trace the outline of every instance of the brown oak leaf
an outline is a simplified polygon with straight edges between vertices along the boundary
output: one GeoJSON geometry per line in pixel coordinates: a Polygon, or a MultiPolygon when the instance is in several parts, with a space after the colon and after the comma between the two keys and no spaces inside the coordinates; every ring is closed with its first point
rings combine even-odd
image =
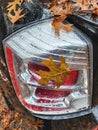
{"type": "Polygon", "coordinates": [[[24,14],[22,14],[23,9],[21,9],[21,6],[23,2],[23,0],[15,0],[11,2],[8,2],[7,9],[8,13],[7,11],[7,15],[11,23],[13,23],[13,24],[26,15],[24,14]],[[18,6],[17,7],[17,5],[18,5],[18,6]]]}
{"type": "Polygon", "coordinates": [[[90,2],[89,4],[89,0],[76,0],[76,2],[74,1],[75,2],[74,6],[76,7],[80,7],[78,8],[83,11],[84,10],[88,10],[90,2]]]}
{"type": "Polygon", "coordinates": [[[9,11],[8,13],[9,14],[7,14],[9,19],[13,24],[19,20],[21,18],[25,16],[25,14],[21,14],[23,10],[23,9],[18,8],[18,10],[14,12],[15,14],[16,15],[12,15],[9,11]]]}
{"type": "Polygon", "coordinates": [[[49,81],[53,81],[55,84],[55,85],[57,88],[64,84],[64,79],[63,81],[64,77],[65,77],[69,76],[70,70],[64,58],[62,57],[60,57],[60,64],[56,64],[53,59],[54,58],[50,57],[49,60],[43,60],[41,63],[48,67],[50,71],[44,71],[40,70],[37,72],[41,77],[41,79],[39,79],[38,83],[42,85],[47,86],[49,82],[49,81]]]}
{"type": "Polygon", "coordinates": [[[63,29],[67,31],[71,31],[72,30],[71,26],[73,25],[69,24],[66,24],[66,25],[62,22],[66,19],[67,15],[73,14],[71,13],[73,12],[72,5],[68,3],[64,0],[58,2],[57,0],[56,0],[52,2],[50,6],[51,13],[55,16],[59,16],[60,17],[55,17],[52,23],[53,26],[55,30],[55,33],[58,35],[60,35],[60,29],[63,29]]]}
{"type": "Polygon", "coordinates": [[[92,3],[93,8],[98,8],[98,0],[91,0],[91,5],[92,3]]]}
{"type": "Polygon", "coordinates": [[[92,12],[93,14],[98,15],[98,7],[96,8],[94,8],[92,12]]]}
{"type": "Polygon", "coordinates": [[[51,10],[52,7],[54,7],[54,5],[58,5],[58,0],[54,0],[48,4],[48,6],[51,10]]]}
{"type": "Polygon", "coordinates": [[[8,12],[15,11],[16,11],[16,6],[19,5],[20,6],[23,2],[23,0],[15,0],[11,2],[8,2],[7,9],[8,12]]]}
{"type": "Polygon", "coordinates": [[[63,24],[63,23],[58,20],[60,19],[54,18],[53,23],[52,21],[52,25],[55,29],[55,34],[59,36],[60,34],[60,30],[62,29],[68,32],[73,30],[72,25],[73,24],[63,24]]]}
{"type": "Polygon", "coordinates": [[[76,14],[74,15],[83,13],[88,14],[90,14],[88,13],[98,15],[98,0],[55,0],[53,1],[49,4],[49,8],[51,12],[51,14],[55,16],[60,16],[57,18],[54,17],[54,19],[52,23],[53,26],[55,30],[55,33],[58,35],[60,35],[60,29],[63,29],[68,31],[72,30],[71,27],[71,25],[70,24],[64,25],[63,23],[65,19],[66,19],[68,15],[74,14],[76,14]]]}

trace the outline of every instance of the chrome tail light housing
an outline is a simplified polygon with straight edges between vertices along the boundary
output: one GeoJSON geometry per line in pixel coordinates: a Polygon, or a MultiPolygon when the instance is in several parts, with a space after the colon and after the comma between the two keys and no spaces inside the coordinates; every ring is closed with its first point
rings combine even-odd
{"type": "MultiPolygon", "coordinates": [[[[46,19],[48,20],[42,20],[38,22],[29,25],[15,32],[2,41],[4,42],[3,43],[6,60],[9,72],[14,89],[19,100],[23,106],[37,116],[39,116],[47,118],[47,116],[61,117],[61,115],[65,117],[66,118],[68,114],[70,115],[76,113],[80,113],[89,110],[91,107],[92,102],[92,98],[93,64],[93,50],[91,41],[84,35],[81,31],[74,27],[73,31],[69,32],[66,32],[62,30],[61,29],[60,36],[56,36],[54,32],[53,28],[51,24],[52,20],[50,19],[46,19]],[[48,60],[50,56],[52,56],[56,64],[59,64],[59,57],[62,56],[65,58],[68,65],[71,70],[72,70],[68,79],[64,78],[64,84],[62,85],[58,88],[56,88],[54,83],[51,80],[48,84],[48,86],[41,85],[37,82],[41,77],[36,72],[39,70],[49,71],[47,67],[41,64],[42,59],[48,60]]],[[[85,114],[88,112],[84,113],[85,114]]]]}

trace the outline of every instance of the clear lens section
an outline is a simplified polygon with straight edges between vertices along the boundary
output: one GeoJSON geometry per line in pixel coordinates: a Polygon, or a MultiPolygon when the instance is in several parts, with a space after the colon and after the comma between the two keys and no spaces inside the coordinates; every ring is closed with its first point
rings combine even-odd
{"type": "Polygon", "coordinates": [[[67,33],[62,30],[60,35],[58,38],[55,34],[53,29],[51,25],[51,21],[47,20],[47,21],[42,22],[35,25],[31,25],[23,29],[12,35],[8,38],[4,40],[4,45],[7,63],[8,65],[9,71],[13,84],[14,88],[19,99],[22,104],[28,109],[34,113],[40,114],[51,115],[55,115],[72,113],[87,109],[91,106],[91,96],[92,92],[91,91],[92,87],[91,82],[92,81],[91,76],[91,70],[92,68],[90,63],[92,59],[92,57],[90,57],[90,53],[92,53],[91,44],[86,38],[83,34],[81,34],[75,27],[74,31],[67,33]],[[49,59],[50,56],[52,56],[56,64],[59,64],[60,61],[59,58],[61,56],[66,59],[66,61],[70,69],[71,70],[68,78],[64,77],[64,84],[62,85],[58,88],[57,89],[53,80],[50,80],[47,86],[41,85],[37,81],[42,77],[37,73],[40,69],[46,72],[50,72],[49,68],[44,65],[41,64],[41,61],[44,60],[49,59]]]}

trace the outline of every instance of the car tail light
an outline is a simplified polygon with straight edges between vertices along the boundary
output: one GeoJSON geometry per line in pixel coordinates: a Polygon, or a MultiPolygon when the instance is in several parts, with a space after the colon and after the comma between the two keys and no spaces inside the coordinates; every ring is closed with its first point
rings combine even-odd
{"type": "Polygon", "coordinates": [[[19,30],[8,37],[3,41],[4,49],[8,68],[13,85],[13,86],[18,97],[23,106],[33,113],[39,115],[37,114],[44,115],[54,115],[69,114],[83,111],[88,109],[91,108],[92,92],[92,62],[93,58],[92,45],[88,38],[78,30],[74,27],[74,31],[72,31],[68,33],[62,30],[61,29],[60,35],[59,37],[55,35],[55,34],[51,25],[51,20],[47,19],[49,20],[45,20],[38,22],[39,23],[29,25],[19,30]],[[55,87],[55,85],[54,81],[50,81],[47,86],[40,85],[37,81],[41,78],[40,75],[36,72],[39,70],[49,71],[49,68],[48,68],[40,63],[44,59],[48,59],[51,55],[57,64],[59,64],[59,56],[63,56],[65,58],[68,65],[71,71],[69,75],[69,78],[64,77],[64,84],[62,85],[58,88],[55,87]]]}

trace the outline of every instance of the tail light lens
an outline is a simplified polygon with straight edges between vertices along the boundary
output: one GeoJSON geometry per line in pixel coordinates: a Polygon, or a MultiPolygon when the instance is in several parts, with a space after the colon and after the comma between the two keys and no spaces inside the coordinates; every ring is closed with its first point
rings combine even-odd
{"type": "Polygon", "coordinates": [[[19,100],[25,108],[26,108],[33,113],[37,114],[48,115],[55,115],[68,114],[85,110],[89,109],[91,107],[92,89],[92,55],[93,57],[92,51],[92,47],[91,43],[80,31],[75,28],[73,29],[75,30],[68,33],[62,30],[60,35],[58,38],[55,34],[51,25],[51,20],[46,20],[35,24],[29,25],[26,27],[14,33],[5,39],[3,42],[5,53],[6,60],[7,62],[8,68],[15,91],[19,100]],[[44,59],[48,59],[51,55],[57,64],[59,64],[59,56],[63,56],[65,59],[71,70],[69,77],[69,78],[64,77],[64,84],[62,85],[58,88],[56,88],[54,82],[50,81],[47,86],[43,86],[38,83],[38,81],[41,77],[37,73],[38,69],[39,70],[49,71],[49,69],[45,66],[40,63],[44,59]]]}

